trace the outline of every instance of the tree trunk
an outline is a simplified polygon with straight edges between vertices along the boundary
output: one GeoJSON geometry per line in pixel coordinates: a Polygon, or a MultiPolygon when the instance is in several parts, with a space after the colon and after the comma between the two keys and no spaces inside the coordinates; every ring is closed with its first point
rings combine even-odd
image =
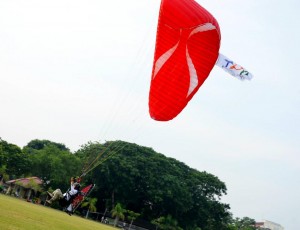
{"type": "Polygon", "coordinates": [[[117,216],[115,219],[114,226],[115,228],[118,222],[119,218],[119,217],[117,216]]]}
{"type": "Polygon", "coordinates": [[[32,190],[30,189],[29,189],[27,197],[28,202],[30,199],[31,194],[32,190]]]}
{"type": "Polygon", "coordinates": [[[133,221],[132,219],[129,227],[129,230],[130,230],[133,222],[133,221]]]}
{"type": "Polygon", "coordinates": [[[115,206],[114,195],[114,189],[112,192],[112,208],[116,207],[115,206]]]}
{"type": "Polygon", "coordinates": [[[87,219],[89,214],[89,210],[88,208],[86,215],[85,219],[86,218],[87,219]]]}

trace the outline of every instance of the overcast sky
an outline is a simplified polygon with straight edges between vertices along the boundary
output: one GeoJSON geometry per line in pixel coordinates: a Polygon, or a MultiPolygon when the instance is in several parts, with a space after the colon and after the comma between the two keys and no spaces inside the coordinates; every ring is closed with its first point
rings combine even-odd
{"type": "Polygon", "coordinates": [[[0,0],[0,138],[22,147],[34,139],[46,139],[64,144],[73,151],[89,141],[122,140],[149,147],[169,157],[173,157],[196,169],[212,173],[226,183],[229,193],[222,199],[229,204],[235,217],[249,216],[259,221],[265,219],[281,224],[288,230],[298,230],[300,225],[299,211],[300,203],[300,120],[300,80],[299,76],[300,4],[298,0],[253,0],[197,1],[218,19],[222,36],[220,52],[242,65],[255,76],[251,82],[239,81],[216,67],[183,112],[170,122],[158,122],[151,119],[148,113],[148,97],[160,0],[112,0],[108,1],[90,0],[53,0],[49,1],[31,0],[0,0]]]}

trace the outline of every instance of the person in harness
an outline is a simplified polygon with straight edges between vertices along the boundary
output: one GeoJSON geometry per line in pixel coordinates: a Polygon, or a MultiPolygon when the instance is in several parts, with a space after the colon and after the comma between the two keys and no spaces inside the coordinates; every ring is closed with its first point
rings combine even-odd
{"type": "Polygon", "coordinates": [[[48,200],[45,201],[50,204],[51,204],[55,201],[58,201],[61,207],[66,208],[66,212],[70,214],[71,213],[73,212],[72,201],[77,197],[80,192],[80,179],[78,178],[73,177],[71,178],[71,182],[70,189],[65,193],[63,195],[60,189],[57,189],[51,193],[49,192],[47,192],[48,194],[51,198],[48,200]]]}

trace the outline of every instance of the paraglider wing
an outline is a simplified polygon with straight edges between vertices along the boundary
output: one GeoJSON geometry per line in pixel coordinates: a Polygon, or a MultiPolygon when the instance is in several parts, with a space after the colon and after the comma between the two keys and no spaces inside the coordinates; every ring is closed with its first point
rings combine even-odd
{"type": "Polygon", "coordinates": [[[162,0],[160,10],[157,30],[156,43],[149,96],[149,113],[152,118],[159,121],[167,121],[172,119],[178,115],[192,98],[206,79],[215,64],[218,57],[221,36],[219,26],[216,20],[208,11],[192,0],[162,0]]]}

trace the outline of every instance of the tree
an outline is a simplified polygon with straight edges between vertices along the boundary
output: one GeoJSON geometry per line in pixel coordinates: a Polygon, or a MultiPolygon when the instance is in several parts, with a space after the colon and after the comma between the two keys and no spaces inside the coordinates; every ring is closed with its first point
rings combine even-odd
{"type": "Polygon", "coordinates": [[[128,217],[127,215],[127,217],[130,222],[129,230],[130,230],[133,222],[135,220],[140,216],[140,214],[130,210],[127,210],[128,217]]]}
{"type": "Polygon", "coordinates": [[[13,177],[18,177],[20,176],[28,173],[30,169],[30,164],[28,156],[28,154],[24,153],[21,149],[21,148],[16,145],[8,143],[0,138],[0,167],[4,174],[6,173],[13,177]]]}
{"type": "Polygon", "coordinates": [[[243,217],[242,219],[238,218],[232,219],[231,229],[236,230],[254,230],[256,229],[255,226],[256,221],[254,219],[247,217],[243,217]]]}
{"type": "Polygon", "coordinates": [[[75,175],[80,171],[81,165],[81,160],[79,159],[68,150],[64,150],[60,147],[55,144],[53,144],[49,141],[47,145],[45,145],[41,148],[35,149],[28,146],[25,146],[23,151],[28,153],[30,159],[31,167],[31,174],[39,177],[45,181],[50,181],[49,187],[55,188],[60,188],[65,191],[69,186],[69,181],[71,177],[75,175]]]}
{"type": "Polygon", "coordinates": [[[33,149],[38,150],[44,149],[45,147],[49,145],[53,145],[57,147],[59,149],[63,151],[71,151],[63,144],[54,142],[47,140],[40,140],[36,139],[31,141],[24,147],[25,149],[28,148],[29,150],[29,151],[33,149]]]}
{"type": "Polygon", "coordinates": [[[98,199],[98,205],[103,209],[110,209],[115,207],[115,201],[121,203],[129,209],[134,211],[140,213],[142,218],[149,221],[169,215],[178,222],[178,225],[185,229],[195,229],[199,227],[204,230],[207,229],[223,229],[227,226],[230,206],[226,204],[221,203],[220,199],[226,192],[226,185],[215,176],[206,172],[200,172],[187,166],[183,163],[156,152],[153,149],[122,141],[113,141],[102,144],[98,143],[89,143],[77,152],[80,156],[83,162],[92,162],[90,157],[93,155],[94,163],[100,165],[94,169],[85,177],[98,185],[99,193],[95,192],[98,199]],[[107,159],[103,160],[103,152],[107,159]]]}
{"type": "Polygon", "coordinates": [[[81,207],[87,207],[88,209],[87,208],[86,218],[88,218],[89,212],[96,212],[97,210],[96,206],[97,200],[97,198],[86,198],[86,199],[81,205],[81,207]]]}
{"type": "Polygon", "coordinates": [[[0,183],[3,182],[7,181],[9,178],[9,176],[6,172],[6,165],[2,165],[1,167],[0,165],[0,183]]]}
{"type": "Polygon", "coordinates": [[[170,216],[172,215],[168,215],[166,216],[160,217],[152,221],[152,223],[156,225],[158,227],[163,230],[181,230],[183,229],[178,226],[178,221],[170,216]]]}
{"type": "Polygon", "coordinates": [[[120,203],[117,203],[115,207],[112,209],[111,214],[112,212],[112,217],[116,217],[115,218],[114,226],[116,226],[119,220],[120,219],[124,220],[126,211],[127,210],[123,208],[120,203]]]}

